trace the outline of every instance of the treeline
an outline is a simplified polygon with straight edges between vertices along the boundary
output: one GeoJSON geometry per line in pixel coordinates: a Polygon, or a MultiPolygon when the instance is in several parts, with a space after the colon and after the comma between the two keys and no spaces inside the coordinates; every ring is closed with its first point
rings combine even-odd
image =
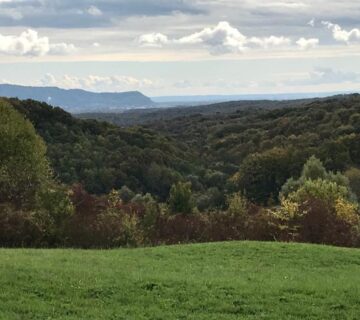
{"type": "Polygon", "coordinates": [[[360,246],[360,225],[358,200],[360,196],[359,144],[360,126],[360,97],[355,95],[313,102],[307,106],[270,111],[250,110],[214,116],[195,116],[173,119],[170,123],[159,122],[148,127],[123,129],[93,120],[78,120],[60,109],[33,101],[5,100],[0,102],[0,246],[64,246],[94,248],[231,240],[237,239],[298,241],[350,246],[360,246]]]}

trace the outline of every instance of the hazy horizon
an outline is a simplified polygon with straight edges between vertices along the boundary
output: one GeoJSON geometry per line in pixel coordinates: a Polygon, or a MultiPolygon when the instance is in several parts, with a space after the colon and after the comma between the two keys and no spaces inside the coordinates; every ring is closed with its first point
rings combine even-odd
{"type": "MultiPolygon", "coordinates": [[[[155,102],[157,103],[170,102],[190,102],[197,103],[195,102],[227,101],[231,101],[228,99],[248,100],[246,99],[255,100],[269,99],[274,100],[285,100],[313,98],[320,98],[345,94],[343,95],[359,93],[358,91],[334,91],[312,92],[280,92],[266,93],[258,92],[260,93],[224,94],[218,93],[205,94],[173,95],[147,96],[155,102]]],[[[120,94],[130,92],[139,92],[143,94],[140,90],[122,91],[99,91],[77,87],[69,88],[65,88],[54,85],[48,85],[44,84],[27,86],[22,84],[2,83],[0,81],[0,86],[6,85],[13,86],[17,86],[27,88],[37,88],[50,89],[54,88],[67,91],[68,90],[81,90],[92,93],[120,94]]],[[[6,95],[10,97],[12,95],[6,95]]]]}

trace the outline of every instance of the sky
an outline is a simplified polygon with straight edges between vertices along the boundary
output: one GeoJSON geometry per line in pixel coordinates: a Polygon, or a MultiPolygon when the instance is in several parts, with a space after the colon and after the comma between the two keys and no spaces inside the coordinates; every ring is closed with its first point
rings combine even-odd
{"type": "Polygon", "coordinates": [[[109,0],[0,0],[0,83],[6,83],[37,86],[56,86],[68,89],[79,88],[94,91],[123,91],[138,90],[149,96],[284,93],[326,92],[343,91],[360,92],[360,1],[346,0],[109,0]]]}

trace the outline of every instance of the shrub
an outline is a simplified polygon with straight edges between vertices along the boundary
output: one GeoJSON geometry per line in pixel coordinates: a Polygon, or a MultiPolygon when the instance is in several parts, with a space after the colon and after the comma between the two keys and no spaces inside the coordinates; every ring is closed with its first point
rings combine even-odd
{"type": "Polygon", "coordinates": [[[41,227],[37,222],[32,212],[19,210],[12,206],[8,205],[0,205],[0,245],[4,247],[33,247],[45,245],[47,244],[43,242],[43,231],[41,227]]]}
{"type": "Polygon", "coordinates": [[[81,186],[75,186],[72,195],[72,200],[76,211],[69,221],[67,229],[68,243],[73,246],[87,248],[107,248],[125,246],[136,246],[144,243],[144,237],[140,222],[145,213],[144,207],[133,203],[123,204],[118,191],[113,191],[106,197],[97,197],[89,195],[85,192],[81,186]]]}
{"type": "Polygon", "coordinates": [[[133,198],[132,202],[138,205],[143,207],[144,213],[140,222],[141,227],[143,231],[144,241],[149,244],[154,237],[156,232],[156,224],[158,220],[161,215],[161,210],[160,206],[153,198],[149,193],[145,195],[138,195],[133,198]]]}
{"type": "Polygon", "coordinates": [[[74,213],[74,207],[69,197],[69,192],[63,187],[53,184],[39,194],[39,204],[35,212],[34,216],[40,226],[41,225],[44,231],[44,237],[50,246],[54,246],[65,243],[65,229],[67,221],[71,218],[74,213]]]}
{"type": "Polygon", "coordinates": [[[208,215],[199,214],[193,215],[179,214],[174,215],[162,215],[157,219],[155,236],[152,242],[155,244],[173,244],[194,242],[198,242],[211,241],[207,236],[208,215]]]}

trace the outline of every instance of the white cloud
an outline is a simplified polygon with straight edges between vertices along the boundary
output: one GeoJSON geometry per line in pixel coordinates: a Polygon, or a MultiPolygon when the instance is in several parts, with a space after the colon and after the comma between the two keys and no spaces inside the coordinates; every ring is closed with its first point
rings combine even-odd
{"type": "Polygon", "coordinates": [[[315,24],[316,22],[314,18],[312,19],[306,24],[312,27],[315,27],[315,24]]]}
{"type": "Polygon", "coordinates": [[[262,5],[265,7],[270,7],[274,8],[274,7],[290,9],[300,9],[307,8],[309,5],[303,2],[289,1],[280,1],[276,2],[272,2],[267,4],[262,5]]]}
{"type": "Polygon", "coordinates": [[[56,43],[52,44],[48,37],[40,37],[36,31],[29,29],[17,36],[11,35],[4,35],[0,34],[0,54],[12,55],[21,56],[42,56],[50,54],[51,55],[62,55],[67,54],[73,52],[77,48],[72,44],[60,43],[56,43]]]}
{"type": "Polygon", "coordinates": [[[358,81],[359,79],[359,73],[347,71],[332,69],[334,68],[316,68],[314,71],[310,72],[310,78],[311,82],[316,83],[334,83],[351,82],[358,81]]]}
{"type": "Polygon", "coordinates": [[[280,47],[291,43],[290,39],[282,36],[257,37],[248,38],[247,36],[243,34],[235,27],[231,26],[229,22],[223,21],[218,23],[215,27],[208,27],[198,32],[176,39],[169,39],[166,35],[159,33],[154,33],[142,35],[137,41],[143,46],[161,47],[166,44],[189,45],[202,45],[206,47],[211,54],[217,55],[229,53],[240,53],[244,52],[252,47],[259,47],[263,48],[280,47]]]}
{"type": "Polygon", "coordinates": [[[295,80],[293,79],[287,80],[283,82],[283,85],[298,86],[304,86],[329,84],[352,83],[357,83],[360,78],[360,73],[335,69],[331,68],[318,67],[313,70],[305,74],[304,77],[295,80]]]}
{"type": "Polygon", "coordinates": [[[269,36],[271,37],[266,37],[262,38],[254,37],[250,38],[248,42],[259,46],[260,47],[267,49],[273,47],[280,47],[284,46],[289,45],[291,44],[291,40],[288,38],[281,36],[280,37],[274,36],[269,36]]]}
{"type": "Polygon", "coordinates": [[[344,29],[339,25],[338,24],[334,24],[328,21],[322,21],[322,24],[332,31],[333,35],[333,37],[336,41],[340,41],[344,42],[349,43],[353,41],[360,40],[360,29],[356,28],[351,29],[353,30],[348,31],[344,29]]]}
{"type": "Polygon", "coordinates": [[[306,50],[314,48],[318,46],[319,44],[319,39],[315,38],[311,38],[307,39],[303,37],[296,42],[296,43],[299,47],[302,50],[306,50]]]}
{"type": "Polygon", "coordinates": [[[66,55],[76,51],[76,47],[72,44],[62,43],[57,43],[55,44],[50,44],[50,49],[48,52],[48,54],[53,55],[66,55]]]}
{"type": "Polygon", "coordinates": [[[181,44],[203,44],[208,47],[212,54],[222,54],[232,52],[243,52],[248,48],[246,47],[247,41],[247,37],[244,35],[237,29],[233,27],[227,22],[223,21],[223,22],[218,23],[218,25],[212,28],[206,28],[201,31],[179,39],[174,42],[181,44]]]}
{"type": "Polygon", "coordinates": [[[103,15],[103,12],[97,7],[93,5],[89,7],[87,11],[90,15],[95,16],[99,16],[103,15]]]}
{"type": "Polygon", "coordinates": [[[90,75],[82,77],[75,76],[66,74],[60,77],[56,77],[48,72],[40,81],[40,84],[44,86],[55,86],[67,89],[81,89],[95,91],[120,91],[137,90],[147,88],[151,88],[158,87],[159,84],[149,79],[145,78],[140,79],[130,76],[122,76],[116,75],[112,76],[108,76],[90,75]]]}
{"type": "Polygon", "coordinates": [[[161,47],[165,44],[169,43],[169,40],[167,36],[161,33],[148,33],[150,34],[145,34],[139,37],[138,42],[141,46],[148,47],[161,47]]]}
{"type": "Polygon", "coordinates": [[[56,85],[56,79],[52,74],[48,73],[47,74],[46,73],[42,79],[41,78],[41,83],[47,86],[51,86],[56,85]]]}

